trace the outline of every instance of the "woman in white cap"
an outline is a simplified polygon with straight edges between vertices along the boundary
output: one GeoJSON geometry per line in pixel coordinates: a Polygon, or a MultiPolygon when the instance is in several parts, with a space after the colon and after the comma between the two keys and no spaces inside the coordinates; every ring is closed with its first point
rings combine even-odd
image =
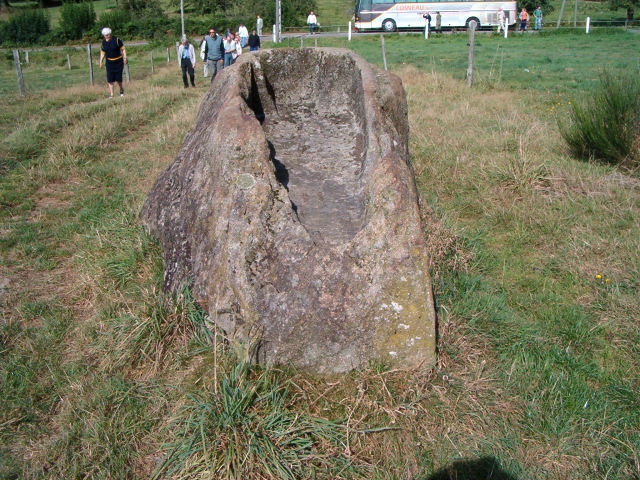
{"type": "Polygon", "coordinates": [[[123,43],[121,39],[112,36],[112,32],[110,28],[104,27],[101,32],[104,38],[100,52],[99,69],[105,63],[110,96],[111,99],[114,94],[114,84],[117,82],[120,88],[120,96],[124,96],[124,91],[122,83],[122,77],[124,66],[127,62],[127,54],[123,43]]]}

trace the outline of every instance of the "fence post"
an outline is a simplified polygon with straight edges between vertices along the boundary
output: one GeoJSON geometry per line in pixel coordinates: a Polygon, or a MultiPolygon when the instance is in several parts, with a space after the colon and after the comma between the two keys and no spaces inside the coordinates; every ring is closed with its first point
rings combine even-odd
{"type": "Polygon", "coordinates": [[[474,51],[475,31],[477,26],[477,22],[473,19],[469,24],[469,47],[468,58],[467,81],[467,86],[471,87],[473,83],[473,69],[474,51]]]}
{"type": "Polygon", "coordinates": [[[348,41],[351,41],[352,35],[351,21],[349,21],[348,24],[348,41]]]}
{"type": "Polygon", "coordinates": [[[94,73],[92,59],[92,47],[90,42],[87,46],[88,57],[89,71],[90,81],[90,85],[93,86],[94,84],[94,73]]]}
{"type": "Polygon", "coordinates": [[[70,56],[71,55],[67,54],[67,61],[68,69],[71,70],[71,65],[70,56]]]}
{"type": "Polygon", "coordinates": [[[562,0],[562,2],[556,26],[556,28],[559,28],[562,18],[565,6],[565,4],[566,0],[562,0]]]}
{"type": "Polygon", "coordinates": [[[388,70],[387,66],[386,51],[385,46],[384,35],[381,34],[380,36],[381,42],[381,46],[383,59],[384,69],[386,71],[388,70]]]}
{"type": "Polygon", "coordinates": [[[590,17],[587,17],[586,22],[586,33],[588,34],[590,30],[590,17]]]}
{"type": "Polygon", "coordinates": [[[16,70],[18,85],[19,90],[19,94],[21,97],[25,96],[25,86],[24,79],[20,63],[19,54],[18,50],[14,48],[13,53],[14,63],[16,70]]]}
{"type": "Polygon", "coordinates": [[[167,63],[170,63],[170,49],[168,46],[167,51],[167,63]]]}
{"type": "Polygon", "coordinates": [[[151,58],[151,73],[154,74],[154,63],[153,50],[150,54],[151,58]]]}
{"type": "Polygon", "coordinates": [[[28,64],[29,64],[29,52],[27,49],[25,52],[25,63],[28,64]]]}

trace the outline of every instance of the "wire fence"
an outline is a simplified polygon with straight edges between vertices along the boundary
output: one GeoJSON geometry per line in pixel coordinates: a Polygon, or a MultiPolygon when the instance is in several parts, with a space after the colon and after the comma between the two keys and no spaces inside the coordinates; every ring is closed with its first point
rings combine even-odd
{"type": "MultiPolygon", "coordinates": [[[[87,85],[104,84],[106,80],[106,72],[98,68],[100,49],[99,45],[88,45],[81,47],[64,47],[41,49],[22,49],[4,52],[0,66],[0,97],[12,95],[27,95],[49,90],[84,84],[87,85]]],[[[144,78],[154,73],[155,68],[170,62],[177,62],[175,47],[150,47],[146,45],[138,46],[127,44],[128,64],[124,74],[125,82],[144,78]]]]}
{"type": "MultiPolygon", "coordinates": [[[[72,47],[56,47],[36,49],[4,50],[0,58],[0,97],[27,95],[54,89],[64,88],[75,85],[104,85],[106,79],[104,70],[98,70],[99,44],[72,47]]],[[[125,82],[146,78],[153,73],[162,64],[175,63],[177,68],[176,46],[151,46],[144,43],[136,44],[130,41],[126,46],[128,54],[128,65],[125,71],[125,82]]],[[[297,48],[302,47],[339,46],[348,48],[349,40],[349,25],[323,26],[322,35],[311,35],[299,29],[286,29],[278,46],[297,48]],[[330,38],[332,43],[326,45],[330,38]]],[[[592,22],[591,28],[615,27],[640,28],[640,22],[621,22],[612,20],[592,22]]],[[[564,29],[573,29],[584,30],[588,22],[566,22],[559,26],[564,29]]],[[[264,35],[263,40],[263,48],[273,46],[271,37],[264,35]]],[[[545,25],[545,29],[557,29],[557,25],[545,25]]]]}

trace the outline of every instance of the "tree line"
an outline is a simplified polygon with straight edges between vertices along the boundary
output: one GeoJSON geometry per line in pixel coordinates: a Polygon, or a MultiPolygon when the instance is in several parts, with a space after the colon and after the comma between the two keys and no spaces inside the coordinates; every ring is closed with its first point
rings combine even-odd
{"type": "MultiPolygon", "coordinates": [[[[181,32],[180,0],[169,0],[166,11],[158,0],[115,0],[115,8],[106,10],[97,16],[92,1],[75,2],[71,1],[64,2],[60,8],[60,15],[57,27],[53,28],[46,8],[39,6],[32,8],[19,8],[7,21],[0,21],[0,45],[9,46],[57,45],[73,41],[97,41],[100,37],[100,29],[108,25],[118,36],[130,38],[158,39],[181,32]]],[[[187,34],[204,35],[211,26],[221,30],[228,28],[235,30],[240,23],[245,24],[250,30],[255,23],[256,14],[264,19],[265,28],[275,23],[275,0],[184,0],[185,28],[187,34]]],[[[316,0],[289,0],[281,5],[283,26],[304,26],[309,11],[316,9],[316,0]]]]}

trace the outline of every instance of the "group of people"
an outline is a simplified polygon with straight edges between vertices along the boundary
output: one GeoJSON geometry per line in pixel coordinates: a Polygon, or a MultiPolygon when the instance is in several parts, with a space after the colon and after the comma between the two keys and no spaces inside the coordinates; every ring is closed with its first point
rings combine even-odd
{"type": "MultiPolygon", "coordinates": [[[[200,57],[204,64],[203,77],[211,76],[212,82],[218,71],[233,64],[244,48],[248,47],[250,51],[258,51],[261,45],[260,40],[264,23],[262,18],[258,15],[256,19],[256,28],[249,35],[247,27],[243,24],[239,25],[237,33],[227,30],[224,37],[218,35],[215,29],[211,28],[200,44],[200,57]]],[[[124,96],[123,79],[123,73],[127,60],[126,50],[122,40],[114,36],[110,28],[106,27],[101,30],[103,38],[100,52],[99,69],[105,66],[109,91],[109,98],[113,98],[115,85],[118,84],[120,96],[124,96]]],[[[195,87],[195,72],[197,61],[196,49],[183,34],[178,50],[178,64],[182,72],[182,77],[184,88],[195,87]]]]}
{"type": "MultiPolygon", "coordinates": [[[[211,76],[212,82],[218,71],[233,64],[246,46],[251,51],[257,51],[260,47],[260,37],[254,29],[250,35],[245,25],[241,24],[236,32],[226,31],[224,37],[218,35],[215,29],[211,28],[200,44],[200,57],[204,64],[203,73],[204,78],[211,76]]],[[[194,46],[188,41],[187,37],[183,36],[178,51],[178,63],[182,71],[182,77],[184,88],[188,88],[190,79],[191,86],[195,87],[196,54],[194,46]]]]}
{"type": "MultiPolygon", "coordinates": [[[[529,23],[530,19],[530,15],[524,6],[518,16],[519,22],[519,30],[523,32],[527,30],[529,23]]],[[[543,12],[541,6],[539,6],[533,11],[534,21],[534,30],[541,30],[542,28],[543,12]]]]}
{"type": "MultiPolygon", "coordinates": [[[[440,33],[442,28],[442,22],[441,24],[442,19],[441,15],[439,11],[435,11],[435,29],[436,33],[440,33]]],[[[425,20],[427,25],[426,25],[429,32],[431,31],[431,25],[432,17],[430,12],[426,12],[426,13],[422,15],[425,20]]]]}

